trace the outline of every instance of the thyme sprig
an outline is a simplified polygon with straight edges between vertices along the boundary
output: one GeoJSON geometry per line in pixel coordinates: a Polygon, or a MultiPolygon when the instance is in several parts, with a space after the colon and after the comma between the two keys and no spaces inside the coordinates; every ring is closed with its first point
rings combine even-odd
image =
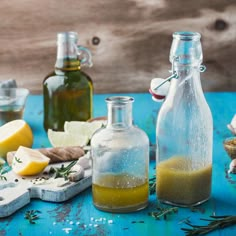
{"type": "Polygon", "coordinates": [[[149,212],[148,215],[149,215],[156,219],[156,220],[160,220],[163,217],[164,220],[167,220],[167,216],[178,212],[178,207],[164,207],[160,205],[159,205],[156,207],[157,211],[149,212]]]}
{"type": "Polygon", "coordinates": [[[34,224],[36,223],[35,221],[39,219],[39,218],[38,214],[41,213],[39,210],[29,210],[27,211],[26,212],[24,218],[29,221],[30,224],[34,224]]]}
{"type": "Polygon", "coordinates": [[[71,170],[71,168],[78,162],[76,161],[72,161],[71,163],[66,166],[65,167],[63,163],[60,168],[55,167],[51,167],[49,171],[50,174],[54,174],[54,178],[65,178],[63,179],[68,180],[70,174],[76,172],[71,170]]]}
{"type": "Polygon", "coordinates": [[[192,224],[188,219],[185,223],[186,224],[192,228],[181,228],[181,230],[185,231],[185,234],[186,236],[203,235],[218,229],[222,229],[229,226],[236,224],[236,216],[210,216],[211,219],[207,219],[201,218],[200,220],[206,221],[210,222],[208,224],[204,226],[202,225],[196,225],[192,224]]]}
{"type": "Polygon", "coordinates": [[[4,180],[7,181],[6,175],[5,177],[4,174],[7,173],[7,169],[3,167],[5,166],[2,164],[0,164],[0,180],[4,180]]]}

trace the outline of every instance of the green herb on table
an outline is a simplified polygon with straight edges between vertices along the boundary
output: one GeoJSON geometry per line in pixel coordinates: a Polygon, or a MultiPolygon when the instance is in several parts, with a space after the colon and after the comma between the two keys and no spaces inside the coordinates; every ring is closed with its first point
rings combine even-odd
{"type": "Polygon", "coordinates": [[[156,176],[155,176],[149,179],[149,191],[150,195],[155,194],[156,190],[156,176]]]}
{"type": "Polygon", "coordinates": [[[190,207],[190,210],[193,212],[198,212],[204,214],[206,210],[202,207],[201,207],[194,206],[190,207]]]}
{"type": "Polygon", "coordinates": [[[15,155],[15,161],[19,163],[22,163],[21,159],[16,157],[15,155]]]}
{"type": "Polygon", "coordinates": [[[192,228],[181,228],[181,230],[185,231],[185,235],[188,236],[201,235],[206,234],[213,231],[218,229],[222,229],[229,226],[236,224],[236,216],[211,216],[210,215],[211,219],[202,219],[201,217],[201,220],[210,222],[206,225],[196,225],[192,224],[188,219],[185,223],[186,224],[192,228]]]}
{"type": "Polygon", "coordinates": [[[160,205],[158,205],[156,209],[157,209],[157,211],[149,212],[148,215],[151,216],[157,220],[159,220],[163,217],[164,220],[167,220],[167,216],[173,214],[178,213],[178,207],[164,207],[160,205]]]}
{"type": "Polygon", "coordinates": [[[49,174],[53,174],[54,176],[54,178],[65,178],[63,179],[68,180],[70,174],[76,172],[71,170],[71,168],[78,162],[76,161],[72,161],[71,163],[66,166],[65,167],[63,163],[60,168],[52,167],[50,168],[49,173],[49,174]]]}
{"type": "Polygon", "coordinates": [[[39,219],[39,218],[38,214],[41,213],[39,210],[28,210],[30,211],[26,211],[24,218],[29,221],[30,224],[36,224],[36,223],[35,221],[39,219]]]}
{"type": "Polygon", "coordinates": [[[7,181],[7,178],[3,175],[8,172],[7,171],[6,169],[5,169],[3,164],[1,165],[0,166],[0,180],[4,180],[7,181]]]}

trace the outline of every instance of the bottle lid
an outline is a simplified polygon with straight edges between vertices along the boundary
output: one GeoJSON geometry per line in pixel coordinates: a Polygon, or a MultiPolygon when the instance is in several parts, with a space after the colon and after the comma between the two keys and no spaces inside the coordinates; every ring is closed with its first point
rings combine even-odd
{"type": "Polygon", "coordinates": [[[152,96],[152,99],[157,102],[162,102],[165,98],[168,92],[170,84],[170,82],[165,80],[166,79],[159,78],[155,78],[151,80],[150,88],[149,91],[152,96]]]}
{"type": "Polygon", "coordinates": [[[172,64],[171,75],[165,79],[159,78],[154,78],[151,82],[149,91],[152,96],[152,99],[157,102],[162,102],[165,98],[169,90],[170,82],[173,78],[178,79],[179,77],[179,68],[186,68],[186,66],[198,66],[200,72],[204,72],[207,68],[201,64],[203,57],[202,53],[202,49],[200,40],[201,36],[198,32],[175,32],[173,35],[173,39],[171,47],[169,59],[172,64]]]}

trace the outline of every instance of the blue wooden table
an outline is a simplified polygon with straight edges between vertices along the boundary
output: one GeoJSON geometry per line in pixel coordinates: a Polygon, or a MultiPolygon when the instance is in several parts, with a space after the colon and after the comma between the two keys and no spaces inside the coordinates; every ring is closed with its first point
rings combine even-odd
{"type": "MultiPolygon", "coordinates": [[[[120,235],[185,235],[181,228],[186,226],[184,222],[188,218],[192,223],[201,224],[206,224],[199,219],[206,218],[212,214],[219,215],[236,215],[236,175],[229,175],[227,172],[230,160],[223,148],[222,141],[231,135],[226,126],[231,120],[236,111],[236,93],[206,93],[205,96],[213,114],[214,126],[213,174],[212,196],[210,200],[194,210],[187,208],[179,208],[178,213],[170,215],[167,220],[156,220],[147,214],[154,210],[157,205],[157,200],[155,195],[150,195],[149,205],[146,209],[139,212],[124,214],[115,214],[103,212],[94,208],[92,202],[91,187],[72,199],[60,204],[45,202],[38,200],[32,200],[30,204],[21,209],[13,215],[6,218],[0,219],[0,236],[50,235],[120,235]],[[35,224],[30,224],[24,217],[25,211],[34,209],[40,211],[39,218],[35,224]]],[[[134,97],[135,101],[133,109],[134,123],[147,132],[150,139],[151,145],[155,145],[155,129],[156,119],[160,104],[153,102],[149,94],[124,94],[134,97]]],[[[28,99],[24,117],[34,131],[34,148],[45,147],[50,146],[47,136],[43,128],[43,100],[41,95],[31,95],[28,99]]],[[[94,117],[107,115],[106,108],[105,99],[110,94],[94,95],[94,117]]],[[[236,235],[236,225],[223,230],[215,231],[209,235],[236,235]]],[[[155,160],[150,160],[150,177],[154,172],[155,160]]]]}

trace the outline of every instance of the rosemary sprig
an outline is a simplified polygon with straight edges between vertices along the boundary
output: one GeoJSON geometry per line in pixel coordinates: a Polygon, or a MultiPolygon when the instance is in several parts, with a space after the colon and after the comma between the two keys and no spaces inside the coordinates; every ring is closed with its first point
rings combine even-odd
{"type": "Polygon", "coordinates": [[[16,157],[15,155],[14,159],[15,157],[16,162],[21,163],[22,163],[21,159],[16,157]]]}
{"type": "Polygon", "coordinates": [[[3,180],[7,181],[7,180],[6,176],[3,175],[8,172],[7,171],[6,169],[5,169],[3,164],[0,164],[0,180],[3,180]]]}
{"type": "Polygon", "coordinates": [[[39,210],[29,210],[27,211],[26,212],[24,218],[29,221],[30,224],[34,224],[36,223],[35,221],[39,219],[39,218],[38,214],[41,213],[39,210]]]}
{"type": "Polygon", "coordinates": [[[155,194],[156,190],[156,176],[155,176],[149,179],[149,191],[150,195],[155,194]]]}
{"type": "Polygon", "coordinates": [[[149,215],[156,219],[156,220],[160,220],[163,216],[164,220],[167,220],[167,216],[171,214],[177,213],[178,211],[178,207],[164,207],[160,205],[159,205],[156,207],[157,211],[147,213],[149,214],[147,215],[149,215]]]}
{"type": "Polygon", "coordinates": [[[65,178],[63,179],[68,180],[69,176],[69,174],[74,173],[72,172],[76,172],[71,170],[71,168],[78,162],[76,161],[72,161],[70,164],[65,167],[63,163],[60,168],[52,167],[50,168],[49,172],[50,174],[54,174],[55,175],[54,178],[65,178]]]}
{"type": "Polygon", "coordinates": [[[204,226],[200,225],[196,225],[192,224],[188,219],[185,223],[186,224],[192,228],[181,228],[181,230],[185,231],[185,235],[188,236],[201,235],[206,234],[213,231],[218,229],[222,229],[229,226],[236,224],[236,216],[210,216],[211,219],[205,219],[201,218],[200,220],[206,221],[210,222],[208,224],[204,226]]]}

